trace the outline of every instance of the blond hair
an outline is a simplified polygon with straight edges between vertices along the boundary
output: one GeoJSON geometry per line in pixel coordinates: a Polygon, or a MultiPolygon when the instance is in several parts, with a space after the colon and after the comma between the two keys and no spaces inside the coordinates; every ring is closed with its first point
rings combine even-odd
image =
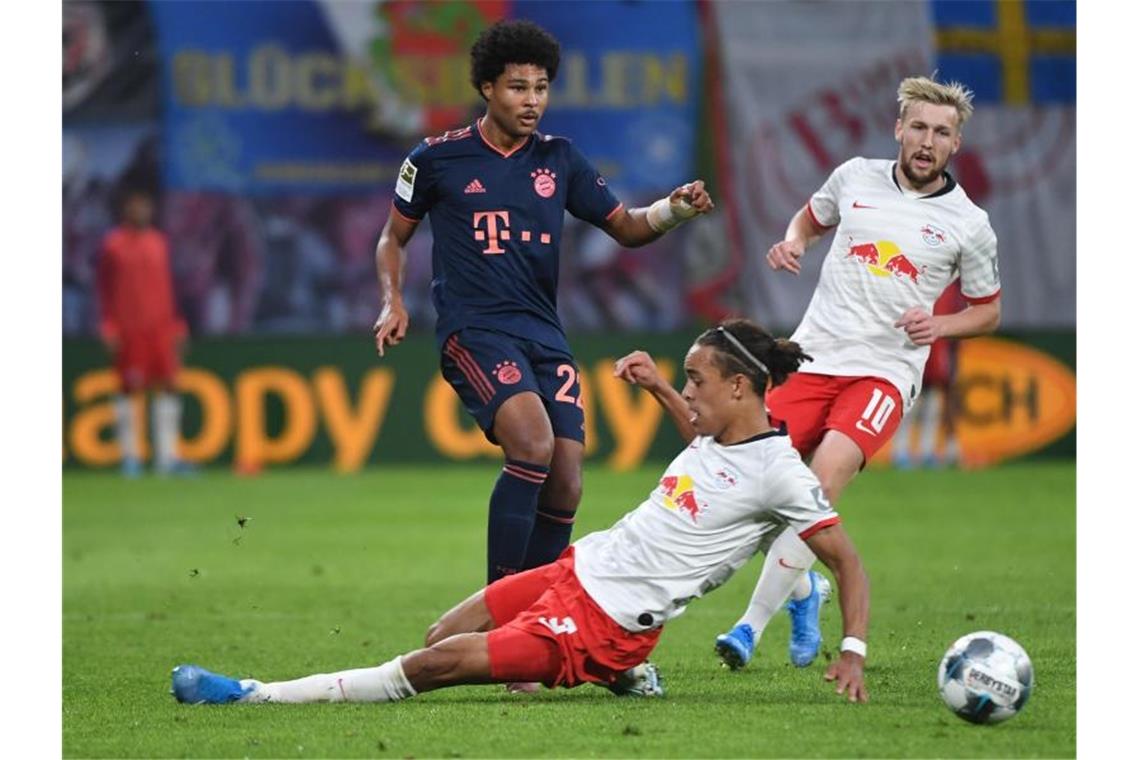
{"type": "Polygon", "coordinates": [[[924,102],[936,105],[950,105],[955,107],[959,118],[958,129],[962,128],[973,113],[973,99],[974,93],[958,82],[943,84],[927,77],[920,76],[907,78],[901,81],[898,90],[898,100],[900,104],[899,119],[903,118],[908,107],[917,102],[924,102]]]}

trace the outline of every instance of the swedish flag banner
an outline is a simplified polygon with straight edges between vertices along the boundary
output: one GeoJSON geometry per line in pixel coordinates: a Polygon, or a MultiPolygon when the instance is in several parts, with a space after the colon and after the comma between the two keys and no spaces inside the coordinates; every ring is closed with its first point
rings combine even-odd
{"type": "Polygon", "coordinates": [[[936,32],[936,65],[942,77],[961,81],[974,90],[978,101],[1017,104],[1075,103],[1076,93],[1076,0],[931,0],[931,9],[936,32]]]}

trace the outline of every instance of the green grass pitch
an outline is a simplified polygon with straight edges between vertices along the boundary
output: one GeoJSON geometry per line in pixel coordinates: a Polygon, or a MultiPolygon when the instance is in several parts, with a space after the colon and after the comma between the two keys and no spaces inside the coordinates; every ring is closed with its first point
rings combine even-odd
{"type": "MultiPolygon", "coordinates": [[[[189,661],[233,675],[275,680],[378,663],[417,646],[437,615],[478,587],[483,572],[486,502],[496,467],[379,468],[347,478],[315,470],[281,471],[246,480],[213,470],[193,480],[122,480],[111,474],[65,473],[63,483],[63,752],[66,757],[503,757],[507,756],[656,757],[992,757],[1075,756],[1076,747],[1075,466],[1064,462],[1016,464],[980,472],[866,472],[852,485],[839,509],[873,580],[868,681],[872,702],[857,707],[840,700],[822,681],[826,658],[801,671],[786,662],[787,616],[773,621],[750,668],[734,673],[721,669],[712,651],[712,638],[736,619],[760,570],[758,560],[668,626],[652,658],[661,667],[669,694],[664,700],[621,700],[594,686],[515,696],[496,685],[436,691],[399,704],[184,706],[168,694],[171,667],[189,661]],[[996,727],[965,724],[942,706],[935,684],[938,659],[956,637],[978,629],[996,629],[1019,640],[1035,662],[1037,686],[1022,715],[996,727]]],[[[653,488],[660,466],[622,475],[590,468],[575,537],[609,525],[653,488]]],[[[825,655],[831,656],[841,633],[838,605],[825,607],[825,655]]]]}

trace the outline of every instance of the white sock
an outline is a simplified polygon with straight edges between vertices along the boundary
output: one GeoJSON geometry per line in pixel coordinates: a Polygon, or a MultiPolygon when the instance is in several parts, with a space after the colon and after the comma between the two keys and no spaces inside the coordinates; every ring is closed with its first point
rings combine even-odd
{"type": "Polygon", "coordinates": [[[177,394],[166,392],[156,394],[153,402],[154,432],[154,439],[156,462],[156,467],[160,470],[169,470],[177,460],[177,442],[180,429],[181,407],[181,399],[177,394]]]}
{"type": "Polygon", "coordinates": [[[116,421],[116,435],[124,461],[132,459],[136,461],[140,459],[137,428],[136,410],[130,396],[125,394],[117,394],[114,398],[114,405],[116,421]]]}
{"type": "Polygon", "coordinates": [[[397,657],[377,667],[349,670],[327,674],[316,674],[289,681],[264,683],[250,679],[240,681],[243,687],[254,686],[253,690],[241,700],[251,702],[309,703],[318,702],[385,702],[402,700],[414,696],[416,692],[409,682],[402,667],[401,657],[397,657]]]}
{"type": "Polygon", "coordinates": [[[785,529],[772,543],[767,553],[761,574],[748,606],[739,623],[748,623],[753,629],[757,643],[762,632],[772,617],[780,611],[790,596],[796,594],[793,598],[801,599],[810,594],[810,581],[806,573],[817,558],[807,545],[793,530],[785,529]]]}
{"type": "Polygon", "coordinates": [[[811,593],[811,582],[809,576],[810,572],[802,572],[794,586],[790,595],[790,599],[797,601],[807,598],[811,593]]]}

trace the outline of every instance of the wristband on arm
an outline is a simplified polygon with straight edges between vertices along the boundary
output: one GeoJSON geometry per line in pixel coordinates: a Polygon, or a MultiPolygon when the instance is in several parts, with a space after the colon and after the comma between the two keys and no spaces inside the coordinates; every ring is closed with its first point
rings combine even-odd
{"type": "Polygon", "coordinates": [[[670,201],[669,197],[664,197],[651,204],[647,210],[646,219],[651,229],[658,233],[665,233],[696,215],[697,211],[690,204],[683,200],[670,201]]]}
{"type": "Polygon", "coordinates": [[[850,636],[846,636],[841,640],[840,649],[841,652],[850,651],[866,659],[867,643],[856,637],[850,636]]]}

